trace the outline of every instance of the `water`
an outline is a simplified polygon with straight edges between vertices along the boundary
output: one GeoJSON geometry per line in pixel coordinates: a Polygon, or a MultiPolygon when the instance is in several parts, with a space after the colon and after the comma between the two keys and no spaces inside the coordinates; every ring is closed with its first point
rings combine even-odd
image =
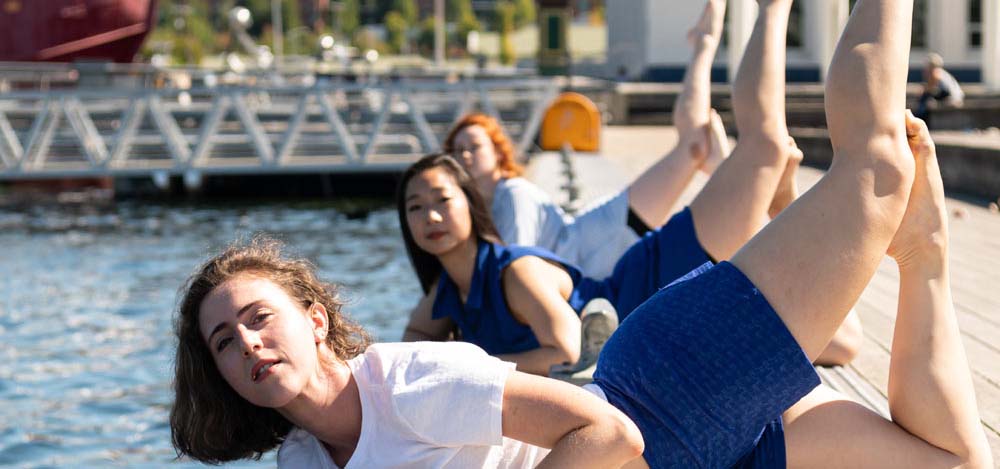
{"type": "MultiPolygon", "coordinates": [[[[344,210],[328,204],[194,207],[123,203],[103,208],[37,208],[19,211],[0,210],[0,404],[0,467],[203,467],[195,462],[174,460],[167,420],[170,405],[173,355],[172,316],[178,287],[201,261],[238,236],[264,231],[284,240],[295,253],[315,261],[323,278],[344,284],[351,300],[347,310],[380,340],[398,340],[406,323],[406,313],[419,296],[419,286],[407,261],[393,209],[383,207],[361,217],[347,217],[344,210]]],[[[274,453],[259,462],[242,462],[231,467],[274,467],[274,453]]]]}

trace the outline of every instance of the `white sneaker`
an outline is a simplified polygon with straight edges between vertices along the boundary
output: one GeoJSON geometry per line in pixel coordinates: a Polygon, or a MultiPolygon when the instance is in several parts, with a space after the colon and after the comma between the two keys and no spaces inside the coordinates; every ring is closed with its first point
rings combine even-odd
{"type": "Polygon", "coordinates": [[[594,366],[604,345],[608,339],[618,327],[618,315],[613,305],[606,298],[595,298],[588,302],[584,307],[580,315],[582,336],[580,358],[575,364],[563,365],[553,365],[550,369],[550,376],[561,378],[571,376],[594,366]]]}

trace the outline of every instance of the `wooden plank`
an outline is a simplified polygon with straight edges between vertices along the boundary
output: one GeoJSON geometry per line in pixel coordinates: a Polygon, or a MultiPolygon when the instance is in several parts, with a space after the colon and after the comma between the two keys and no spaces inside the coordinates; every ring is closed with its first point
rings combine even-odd
{"type": "Polygon", "coordinates": [[[817,372],[824,384],[886,418],[889,418],[887,399],[862,376],[850,367],[836,366],[838,367],[816,367],[817,372]]]}
{"type": "MultiPolygon", "coordinates": [[[[889,355],[892,333],[892,324],[890,320],[878,313],[871,302],[863,299],[859,304],[858,310],[865,330],[865,342],[859,356],[851,363],[851,367],[855,369],[880,391],[886,397],[887,391],[889,364],[889,355]]],[[[995,429],[1000,428],[1000,390],[980,373],[973,372],[973,383],[976,391],[979,410],[981,419],[987,432],[997,434],[995,429]]]]}
{"type": "MultiPolygon", "coordinates": [[[[1000,337],[1000,329],[985,322],[976,316],[957,312],[957,316],[971,370],[986,382],[992,384],[993,392],[1000,393],[1000,383],[997,379],[1000,375],[1000,349],[994,338],[1000,337]]],[[[891,343],[897,302],[895,292],[889,292],[881,282],[872,282],[861,300],[866,303],[871,302],[871,308],[866,308],[862,314],[871,322],[862,321],[864,326],[871,324],[881,327],[874,334],[887,346],[891,343]]]]}

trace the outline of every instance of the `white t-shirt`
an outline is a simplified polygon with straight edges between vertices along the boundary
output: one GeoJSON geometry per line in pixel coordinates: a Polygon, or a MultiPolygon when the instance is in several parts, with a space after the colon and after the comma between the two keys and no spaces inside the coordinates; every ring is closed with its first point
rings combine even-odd
{"type": "MultiPolygon", "coordinates": [[[[481,349],[468,343],[454,342],[442,343],[419,342],[400,344],[378,344],[370,346],[365,353],[349,361],[352,372],[359,388],[362,408],[362,428],[357,448],[344,469],[368,468],[533,468],[547,454],[548,450],[503,437],[501,420],[504,385],[514,365],[489,356],[481,349]]],[[[278,468],[338,468],[318,439],[302,429],[295,428],[287,436],[278,453],[278,468]]]]}
{"type": "Polygon", "coordinates": [[[549,198],[543,190],[525,179],[516,177],[500,180],[495,189],[491,210],[494,222],[501,238],[506,244],[541,247],[554,253],[558,256],[581,269],[585,276],[600,279],[610,276],[617,261],[639,238],[627,224],[629,206],[627,190],[593,202],[574,218],[567,214],[549,198]]]}

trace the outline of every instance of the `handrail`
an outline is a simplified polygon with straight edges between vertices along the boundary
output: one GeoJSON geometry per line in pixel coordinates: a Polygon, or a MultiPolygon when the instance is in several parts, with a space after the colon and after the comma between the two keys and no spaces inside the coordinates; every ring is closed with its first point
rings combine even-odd
{"type": "Polygon", "coordinates": [[[49,91],[17,91],[0,94],[0,180],[60,177],[129,176],[158,173],[185,174],[194,171],[202,173],[252,174],[311,171],[332,172],[400,169],[421,155],[435,151],[450,126],[466,112],[477,109],[499,118],[515,141],[520,155],[529,150],[547,106],[559,90],[556,82],[544,78],[443,82],[401,80],[389,83],[322,83],[311,86],[222,86],[185,89],[65,89],[49,91]]]}

